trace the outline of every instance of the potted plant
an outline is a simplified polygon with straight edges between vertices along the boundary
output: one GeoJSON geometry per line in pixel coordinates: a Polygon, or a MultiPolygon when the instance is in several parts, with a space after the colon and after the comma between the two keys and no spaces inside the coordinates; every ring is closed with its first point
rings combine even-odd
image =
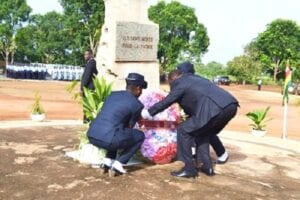
{"type": "Polygon", "coordinates": [[[249,125],[252,127],[252,132],[251,130],[252,135],[260,137],[262,137],[266,134],[266,130],[264,129],[266,126],[266,122],[271,120],[272,119],[268,119],[266,120],[267,113],[269,112],[270,108],[270,107],[265,108],[267,109],[262,110],[258,110],[251,112],[247,113],[246,115],[253,123],[249,125]]]}
{"type": "Polygon", "coordinates": [[[33,106],[32,105],[31,117],[32,121],[40,122],[44,121],[46,117],[45,112],[41,105],[40,104],[41,97],[39,93],[40,92],[36,92],[35,96],[35,100],[33,106]]]}

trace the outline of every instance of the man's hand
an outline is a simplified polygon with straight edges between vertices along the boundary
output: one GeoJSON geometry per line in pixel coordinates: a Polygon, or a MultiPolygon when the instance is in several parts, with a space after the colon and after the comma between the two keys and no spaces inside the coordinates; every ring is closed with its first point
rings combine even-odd
{"type": "Polygon", "coordinates": [[[143,109],[141,114],[143,119],[152,120],[152,116],[150,114],[148,110],[144,109],[143,109]]]}

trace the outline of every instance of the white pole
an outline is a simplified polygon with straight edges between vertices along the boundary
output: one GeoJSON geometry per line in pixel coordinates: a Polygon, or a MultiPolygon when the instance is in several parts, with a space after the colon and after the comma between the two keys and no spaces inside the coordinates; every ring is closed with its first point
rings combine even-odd
{"type": "Polygon", "coordinates": [[[288,109],[288,105],[287,100],[284,100],[284,115],[283,124],[283,128],[282,139],[286,139],[287,135],[287,125],[288,109]]]}

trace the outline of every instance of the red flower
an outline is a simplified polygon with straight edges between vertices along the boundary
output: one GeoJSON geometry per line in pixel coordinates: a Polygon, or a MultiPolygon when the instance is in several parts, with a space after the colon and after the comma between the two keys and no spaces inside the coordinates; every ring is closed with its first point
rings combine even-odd
{"type": "Polygon", "coordinates": [[[170,144],[169,144],[165,147],[160,147],[153,158],[152,159],[153,162],[157,164],[166,164],[171,162],[174,157],[175,157],[176,153],[177,144],[176,143],[172,143],[170,144]]]}

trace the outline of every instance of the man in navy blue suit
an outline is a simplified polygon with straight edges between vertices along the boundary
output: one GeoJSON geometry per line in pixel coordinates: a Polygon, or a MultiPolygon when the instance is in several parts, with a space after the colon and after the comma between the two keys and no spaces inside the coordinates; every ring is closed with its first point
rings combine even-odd
{"type": "Polygon", "coordinates": [[[105,168],[110,168],[122,174],[126,173],[126,171],[123,167],[140,148],[145,138],[144,133],[141,131],[133,128],[136,123],[140,118],[144,106],[137,98],[142,94],[142,90],[147,88],[147,83],[142,75],[135,73],[130,73],[126,79],[126,90],[113,92],[111,94],[106,100],[101,111],[96,118],[91,124],[87,134],[89,139],[90,143],[96,146],[107,150],[108,152],[104,161],[105,168]],[[120,155],[116,160],[117,152],[118,150],[122,150],[120,155]]]}
{"type": "Polygon", "coordinates": [[[194,165],[191,147],[196,141],[199,155],[200,153],[203,164],[201,170],[208,175],[213,175],[214,173],[211,160],[209,153],[209,146],[210,138],[218,134],[236,114],[238,105],[238,101],[230,94],[212,83],[208,80],[196,75],[184,74],[178,70],[174,70],[169,75],[169,81],[171,88],[171,90],[168,96],[160,102],[151,107],[149,110],[143,110],[142,114],[143,118],[148,119],[177,102],[183,108],[185,113],[189,116],[187,120],[181,123],[178,128],[178,159],[185,164],[184,168],[178,171],[170,173],[172,176],[179,177],[190,178],[198,176],[197,170],[194,165]]]}
{"type": "MultiPolygon", "coordinates": [[[[213,135],[215,136],[210,137],[210,144],[213,148],[218,157],[217,161],[216,159],[216,164],[225,164],[228,160],[229,157],[227,151],[226,151],[224,146],[220,139],[217,135],[213,135]]],[[[189,74],[191,75],[195,74],[195,69],[193,64],[189,62],[184,62],[177,66],[177,69],[181,72],[185,74],[189,74]]],[[[201,157],[200,153],[201,152],[197,153],[197,159],[198,165],[201,161],[201,157]]]]}
{"type": "Polygon", "coordinates": [[[84,69],[84,70],[81,81],[81,91],[83,94],[83,89],[84,87],[89,89],[91,90],[95,90],[95,87],[93,83],[93,79],[98,73],[97,67],[96,66],[96,62],[94,58],[93,57],[93,53],[91,50],[87,50],[84,54],[84,58],[86,62],[84,69]]]}
{"type": "MultiPolygon", "coordinates": [[[[95,86],[94,85],[93,80],[96,75],[98,75],[98,72],[95,59],[93,58],[93,54],[92,50],[87,50],[84,54],[84,58],[86,62],[85,66],[84,67],[84,71],[81,80],[80,90],[80,94],[84,97],[85,96],[84,92],[84,88],[86,88],[93,91],[95,90],[95,86]]],[[[84,114],[83,119],[84,124],[89,122],[86,116],[84,114]]],[[[62,74],[67,74],[65,73],[64,72],[64,67],[62,67],[62,71],[61,69],[62,74]]]]}

